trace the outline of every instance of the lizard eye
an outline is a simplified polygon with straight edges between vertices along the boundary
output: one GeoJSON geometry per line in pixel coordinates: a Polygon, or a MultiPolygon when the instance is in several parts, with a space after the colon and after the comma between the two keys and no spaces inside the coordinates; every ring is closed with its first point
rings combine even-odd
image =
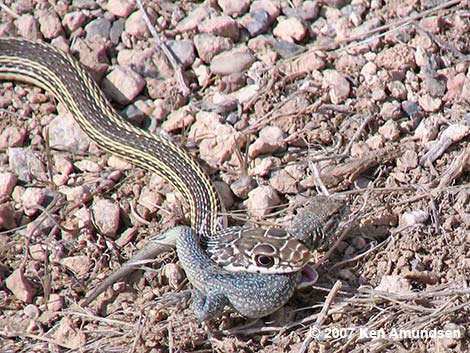
{"type": "Polygon", "coordinates": [[[261,267],[269,268],[273,266],[274,264],[274,258],[270,256],[264,255],[256,255],[254,259],[256,264],[261,267]]]}

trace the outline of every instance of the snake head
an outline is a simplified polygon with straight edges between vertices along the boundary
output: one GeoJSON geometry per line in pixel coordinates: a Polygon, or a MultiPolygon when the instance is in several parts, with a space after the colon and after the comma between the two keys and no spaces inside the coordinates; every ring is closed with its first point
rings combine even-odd
{"type": "Polygon", "coordinates": [[[216,241],[211,241],[207,243],[207,251],[212,260],[220,266],[231,272],[244,272],[268,274],[286,274],[301,271],[308,263],[312,258],[312,254],[309,248],[300,241],[293,238],[290,234],[283,230],[271,228],[266,230],[257,228],[228,228],[219,235],[216,241]]]}

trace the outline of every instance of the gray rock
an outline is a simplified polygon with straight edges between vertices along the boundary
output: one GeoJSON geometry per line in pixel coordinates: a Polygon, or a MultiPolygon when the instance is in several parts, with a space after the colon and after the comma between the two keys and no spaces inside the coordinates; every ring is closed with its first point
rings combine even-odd
{"type": "Polygon", "coordinates": [[[184,69],[192,65],[195,59],[195,51],[194,46],[191,40],[180,40],[176,41],[169,41],[168,43],[170,48],[179,60],[184,69]]]}
{"type": "Polygon", "coordinates": [[[110,41],[115,45],[119,43],[121,35],[124,29],[125,24],[125,20],[123,19],[119,19],[115,21],[114,21],[111,27],[109,35],[110,41]]]}
{"type": "Polygon", "coordinates": [[[305,47],[283,40],[279,40],[275,42],[274,46],[274,50],[283,58],[288,58],[293,56],[304,51],[305,51],[305,47]]]}
{"type": "Polygon", "coordinates": [[[27,148],[8,148],[8,155],[10,166],[13,172],[17,175],[19,180],[26,182],[32,182],[34,179],[43,181],[47,180],[47,177],[44,165],[34,153],[31,149],[27,148]]]}
{"type": "Polygon", "coordinates": [[[259,34],[264,33],[269,29],[271,23],[271,19],[268,12],[262,9],[257,9],[252,11],[247,15],[240,20],[240,24],[247,30],[249,34],[253,37],[259,34]]]}
{"type": "Polygon", "coordinates": [[[110,35],[111,23],[108,19],[104,18],[97,18],[85,26],[85,30],[87,37],[88,38],[99,37],[107,39],[109,39],[110,35]]]}

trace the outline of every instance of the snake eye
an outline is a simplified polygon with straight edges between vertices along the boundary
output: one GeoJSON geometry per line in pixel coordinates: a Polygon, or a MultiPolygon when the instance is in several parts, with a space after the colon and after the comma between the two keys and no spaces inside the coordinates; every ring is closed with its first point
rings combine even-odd
{"type": "Polygon", "coordinates": [[[274,258],[270,256],[264,255],[256,255],[254,259],[257,265],[261,267],[269,268],[273,266],[274,264],[274,258]]]}

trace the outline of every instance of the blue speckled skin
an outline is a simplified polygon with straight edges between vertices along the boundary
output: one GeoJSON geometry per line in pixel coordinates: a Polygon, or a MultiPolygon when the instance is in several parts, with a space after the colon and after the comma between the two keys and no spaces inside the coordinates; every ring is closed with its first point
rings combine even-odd
{"type": "Polygon", "coordinates": [[[265,316],[279,309],[290,299],[302,275],[298,273],[285,275],[281,274],[274,275],[239,272],[229,272],[215,265],[200,246],[198,236],[188,227],[178,227],[171,230],[178,234],[176,240],[177,254],[190,282],[194,285],[197,291],[193,304],[193,309],[198,319],[202,321],[217,317],[226,305],[230,305],[242,315],[252,318],[257,318],[265,316]]]}

